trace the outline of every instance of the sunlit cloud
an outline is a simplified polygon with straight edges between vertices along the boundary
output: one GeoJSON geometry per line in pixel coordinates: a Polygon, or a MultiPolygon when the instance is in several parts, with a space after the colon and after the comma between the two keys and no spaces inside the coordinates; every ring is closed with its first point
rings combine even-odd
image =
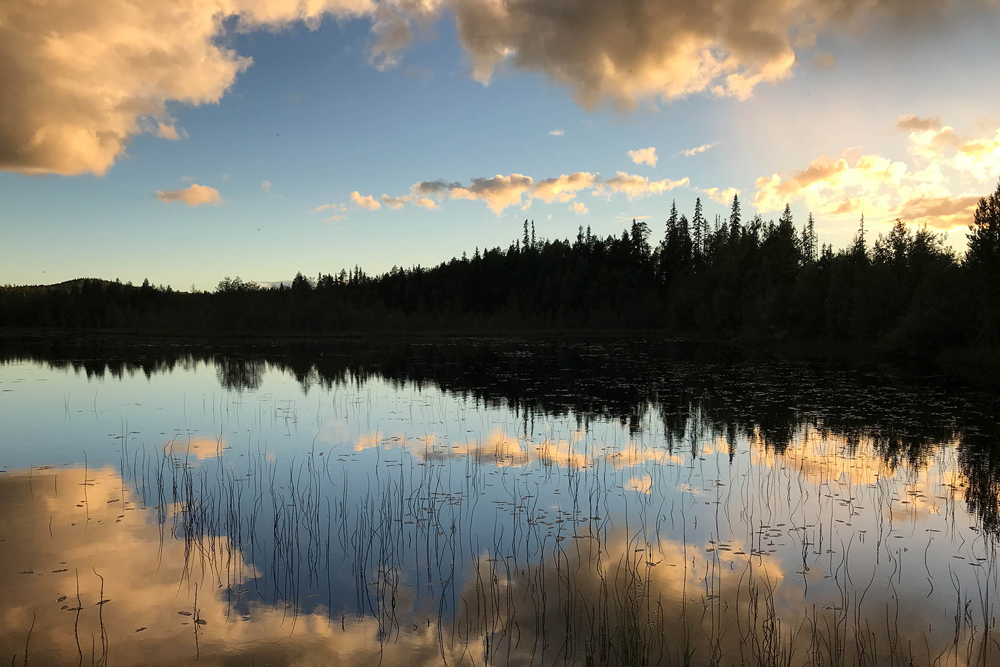
{"type": "Polygon", "coordinates": [[[530,192],[534,183],[533,178],[516,173],[508,176],[498,175],[488,178],[474,178],[468,186],[452,187],[449,193],[452,199],[483,200],[491,210],[499,216],[506,207],[514,205],[522,206],[522,199],[525,194],[530,192]]]}
{"type": "MultiPolygon", "coordinates": [[[[798,0],[777,3],[772,0],[683,0],[667,3],[658,0],[586,1],[553,4],[547,0],[522,0],[512,3],[489,0],[104,0],[63,0],[56,11],[49,2],[7,1],[0,24],[0,94],[6,113],[0,128],[0,169],[30,174],[105,174],[123,154],[135,136],[146,133],[170,140],[184,138],[166,111],[171,104],[195,106],[218,103],[253,61],[232,48],[232,33],[283,29],[298,23],[313,31],[325,20],[368,19],[373,34],[365,50],[369,63],[380,71],[397,66],[417,33],[447,16],[455,18],[458,38],[470,61],[472,77],[487,85],[499,66],[537,73],[566,88],[583,108],[593,108],[608,103],[627,110],[644,101],[669,101],[698,93],[747,99],[759,85],[789,78],[802,50],[814,48],[818,32],[870,24],[872,19],[933,15],[939,22],[961,15],[967,0],[944,0],[937,2],[798,0]]],[[[901,31],[918,21],[886,21],[888,27],[901,31]]],[[[814,60],[819,66],[833,61],[823,53],[814,60]]]]}
{"type": "Polygon", "coordinates": [[[165,190],[157,191],[156,197],[164,202],[180,202],[192,207],[207,204],[217,205],[221,203],[222,199],[218,190],[209,186],[204,186],[194,183],[187,188],[176,190],[165,190]]]}
{"type": "Polygon", "coordinates": [[[271,192],[272,183],[267,180],[263,180],[260,186],[263,193],[267,193],[271,192]]]}
{"type": "Polygon", "coordinates": [[[735,196],[739,196],[741,192],[739,189],[732,187],[721,189],[717,187],[712,187],[712,188],[697,190],[704,194],[714,201],[724,204],[730,204],[735,196]]]}
{"type": "Polygon", "coordinates": [[[568,175],[565,174],[555,178],[550,178],[540,181],[534,188],[533,195],[547,203],[555,201],[562,203],[568,202],[575,197],[578,191],[592,188],[596,181],[596,176],[588,172],[576,172],[568,175]]]}
{"type": "Polygon", "coordinates": [[[549,130],[549,135],[559,137],[564,136],[564,130],[560,129],[555,129],[550,131],[549,130]]]}
{"type": "Polygon", "coordinates": [[[658,160],[655,146],[646,148],[628,151],[628,155],[635,165],[644,163],[655,168],[658,160]]]}
{"type": "Polygon", "coordinates": [[[993,137],[979,138],[963,136],[937,118],[924,118],[908,115],[898,119],[897,128],[908,133],[907,153],[911,157],[906,161],[898,161],[849,149],[836,159],[824,155],[799,171],[762,177],[757,180],[754,204],[760,212],[781,210],[787,202],[800,201],[815,212],[830,216],[858,216],[863,212],[869,220],[885,222],[897,218],[911,224],[923,224],[944,230],[967,225],[971,220],[979,197],[1000,175],[1000,129],[993,137]]]}
{"type": "Polygon", "coordinates": [[[705,152],[718,145],[721,142],[714,142],[712,143],[704,144],[694,148],[683,150],[678,154],[687,157],[691,157],[705,152]]]}
{"type": "Polygon", "coordinates": [[[356,190],[351,193],[350,198],[352,202],[359,207],[370,210],[379,210],[381,207],[381,203],[375,199],[372,195],[362,195],[356,190]]]}
{"type": "MultiPolygon", "coordinates": [[[[959,15],[963,0],[928,2],[797,0],[788,3],[765,0],[684,0],[669,3],[656,0],[626,0],[614,3],[595,0],[553,4],[547,0],[524,0],[514,3],[491,0],[453,0],[450,4],[455,14],[459,37],[471,59],[473,78],[487,85],[496,69],[504,65],[539,74],[569,89],[578,103],[589,109],[608,103],[628,110],[644,100],[668,101],[699,93],[748,99],[759,84],[779,82],[789,77],[798,59],[796,51],[815,47],[817,31],[861,29],[875,19],[885,17],[892,19],[934,15],[940,22],[959,15]]],[[[910,20],[889,20],[884,28],[903,32],[918,22],[910,20]]]]}
{"type": "Polygon", "coordinates": [[[161,138],[174,141],[178,141],[181,137],[177,129],[174,125],[168,125],[161,122],[158,123],[157,136],[161,138]]]}
{"type": "Polygon", "coordinates": [[[599,196],[608,196],[612,193],[621,193],[626,195],[629,200],[653,194],[658,194],[689,185],[689,179],[685,177],[679,180],[664,179],[657,181],[651,181],[645,177],[637,175],[632,175],[618,170],[614,178],[604,181],[596,188],[593,194],[599,196]]]}
{"type": "Polygon", "coordinates": [[[573,212],[579,214],[585,214],[589,213],[588,207],[582,202],[575,202],[569,207],[573,212]]]}
{"type": "Polygon", "coordinates": [[[177,102],[196,106],[218,102],[253,61],[226,46],[225,31],[283,27],[300,21],[315,29],[324,17],[346,18],[373,14],[374,3],[368,0],[106,0],[96,3],[85,0],[66,0],[53,7],[50,3],[5,2],[0,23],[0,94],[6,113],[0,125],[0,169],[31,174],[104,174],[126,150],[133,136],[147,132],[174,141],[183,135],[168,121],[167,102],[177,102]]]}
{"type": "Polygon", "coordinates": [[[381,198],[381,203],[385,204],[390,210],[398,210],[402,209],[407,200],[401,197],[391,197],[384,193],[381,198]]]}

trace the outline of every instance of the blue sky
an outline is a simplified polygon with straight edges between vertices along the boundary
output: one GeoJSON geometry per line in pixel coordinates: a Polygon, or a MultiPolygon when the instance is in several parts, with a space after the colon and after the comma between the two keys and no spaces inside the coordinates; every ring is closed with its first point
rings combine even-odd
{"type": "MultiPolygon", "coordinates": [[[[245,0],[258,14],[203,26],[209,57],[188,57],[192,26],[159,18],[154,27],[81,21],[72,25],[86,38],[118,34],[144,57],[127,60],[80,40],[66,61],[51,57],[52,19],[23,5],[21,18],[31,27],[19,51],[0,49],[14,75],[0,81],[0,92],[21,73],[38,75],[40,93],[16,93],[6,115],[0,108],[0,283],[39,284],[86,276],[208,289],[226,275],[271,282],[359,265],[372,273],[414,264],[431,265],[478,247],[507,246],[528,217],[543,237],[572,237],[581,224],[600,234],[619,234],[631,217],[644,216],[658,235],[673,198],[688,215],[700,195],[710,217],[725,213],[730,193],[739,190],[745,218],[757,211],[767,220],[788,200],[800,223],[813,211],[822,243],[847,244],[863,211],[877,232],[896,217],[940,229],[959,250],[976,196],[992,191],[1000,174],[1000,98],[991,69],[1000,54],[997,5],[955,1],[935,20],[884,13],[846,23],[816,19],[808,29],[775,15],[775,34],[787,37],[786,51],[743,54],[744,42],[708,35],[708,45],[743,59],[736,73],[752,75],[760,62],[785,68],[740,94],[712,88],[727,83],[725,73],[703,85],[682,68],[705,66],[703,53],[679,63],[661,52],[615,55],[641,64],[594,84],[589,58],[601,58],[601,34],[580,39],[595,55],[570,54],[559,24],[532,35],[535,2],[524,3],[523,15],[505,16],[514,29],[472,37],[456,28],[455,16],[486,0],[463,0],[463,5],[315,2],[324,9],[301,20],[302,6],[273,20],[262,18],[266,11],[281,12],[281,0],[245,0]],[[472,179],[531,177],[519,203],[500,208],[472,179]],[[393,6],[415,39],[402,47],[379,34],[380,6],[393,6]],[[588,186],[547,203],[538,188],[541,180],[586,173],[588,186]],[[64,137],[33,151],[56,123],[101,138],[92,155],[64,137]],[[481,70],[485,39],[510,40],[509,54],[484,86],[481,70]],[[222,65],[247,56],[254,62],[231,75],[209,70],[214,47],[227,49],[222,65]],[[414,184],[433,181],[449,184],[432,195],[433,211],[417,205],[414,184]],[[372,48],[386,40],[393,49],[394,67],[377,67],[372,48]],[[628,151],[656,148],[656,164],[633,162],[628,151]],[[399,211],[382,201],[382,195],[409,198],[399,211]],[[113,112],[105,105],[108,85],[119,86],[113,112]],[[536,38],[552,47],[542,55],[528,53],[536,38]],[[176,140],[156,136],[160,125],[174,128],[176,140]],[[369,195],[381,206],[371,211],[356,203],[369,195]],[[153,57],[166,61],[149,84],[153,57]],[[108,134],[122,137],[120,149],[108,148],[108,134]],[[676,94],[677,81],[694,89],[676,94]],[[689,157],[682,150],[710,146],[689,157]]],[[[144,10],[145,0],[113,0],[144,10]]],[[[764,20],[771,3],[757,0],[764,20]]]]}

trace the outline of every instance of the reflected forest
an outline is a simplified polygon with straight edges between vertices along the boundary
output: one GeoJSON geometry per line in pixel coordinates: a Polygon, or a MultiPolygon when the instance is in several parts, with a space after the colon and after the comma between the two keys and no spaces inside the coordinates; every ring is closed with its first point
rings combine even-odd
{"type": "Polygon", "coordinates": [[[144,283],[141,287],[100,280],[82,279],[46,287],[5,287],[0,290],[0,320],[5,326],[116,329],[158,332],[242,333],[459,332],[614,330],[657,330],[672,334],[742,340],[785,339],[856,341],[900,357],[929,357],[946,348],[995,348],[1000,331],[1000,185],[995,193],[980,200],[963,257],[944,245],[941,236],[926,228],[912,230],[898,220],[889,233],[873,239],[862,218],[852,245],[836,251],[817,237],[813,217],[798,225],[787,207],[777,222],[743,218],[738,197],[734,197],[728,218],[705,219],[699,199],[690,218],[673,206],[663,230],[635,220],[620,236],[598,237],[582,227],[574,240],[550,240],[537,237],[534,222],[524,221],[523,236],[505,248],[479,249],[431,268],[398,268],[372,277],[359,268],[310,278],[300,272],[291,283],[265,288],[237,277],[223,279],[214,292],[181,292],[144,283]]]}

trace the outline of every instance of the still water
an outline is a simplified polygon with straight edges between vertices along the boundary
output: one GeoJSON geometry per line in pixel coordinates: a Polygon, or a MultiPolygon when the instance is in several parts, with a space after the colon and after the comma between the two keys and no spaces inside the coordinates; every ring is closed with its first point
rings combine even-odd
{"type": "Polygon", "coordinates": [[[658,341],[466,341],[225,346],[94,340],[81,344],[39,339],[0,346],[0,664],[87,665],[987,665],[1000,664],[997,617],[1000,456],[994,399],[940,377],[907,375],[872,365],[744,358],[728,350],[658,341]]]}

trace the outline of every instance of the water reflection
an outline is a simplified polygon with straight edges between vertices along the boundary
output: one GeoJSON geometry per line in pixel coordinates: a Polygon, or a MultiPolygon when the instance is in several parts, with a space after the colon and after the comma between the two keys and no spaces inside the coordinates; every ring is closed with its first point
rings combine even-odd
{"type": "Polygon", "coordinates": [[[88,422],[63,417],[79,438],[100,429],[104,445],[90,447],[89,463],[0,473],[1,655],[36,664],[327,664],[530,665],[579,664],[990,665],[1000,658],[995,634],[997,477],[988,399],[949,385],[914,384],[869,369],[710,358],[642,348],[608,361],[587,342],[560,359],[555,351],[453,344],[374,351],[329,350],[308,361],[274,351],[234,362],[221,351],[148,352],[111,363],[79,353],[73,360],[29,352],[9,353],[0,380],[54,380],[66,368],[95,377],[149,376],[149,386],[172,377],[184,401],[97,404],[88,422]],[[207,367],[221,398],[194,382],[207,367]],[[297,393],[284,396],[276,378],[294,375],[297,393]]]}

